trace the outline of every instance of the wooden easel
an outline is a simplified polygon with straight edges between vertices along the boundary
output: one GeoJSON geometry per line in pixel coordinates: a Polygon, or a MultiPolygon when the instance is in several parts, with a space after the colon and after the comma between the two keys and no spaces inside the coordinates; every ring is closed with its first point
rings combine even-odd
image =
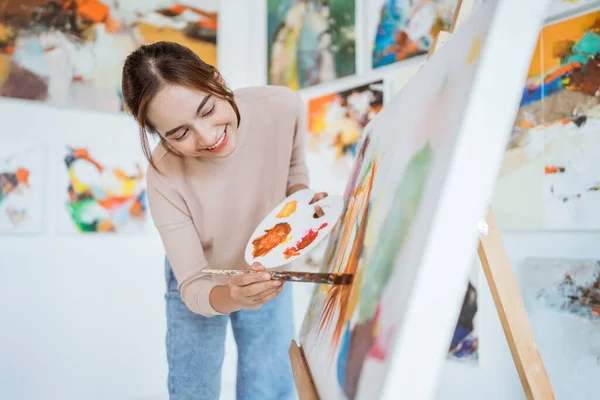
{"type": "MultiPolygon", "coordinates": [[[[517,284],[492,210],[490,208],[486,220],[486,232],[482,233],[478,247],[478,255],[483,269],[517,370],[527,399],[532,400],[554,400],[555,398],[549,379],[537,347],[526,312],[525,306],[517,284]]],[[[289,349],[289,355],[294,377],[300,400],[320,400],[317,392],[307,363],[302,348],[293,340],[289,349]]],[[[477,0],[459,0],[456,7],[452,24],[449,32],[444,31],[440,32],[431,47],[427,59],[431,57],[451,35],[455,28],[469,16],[477,0]]]]}

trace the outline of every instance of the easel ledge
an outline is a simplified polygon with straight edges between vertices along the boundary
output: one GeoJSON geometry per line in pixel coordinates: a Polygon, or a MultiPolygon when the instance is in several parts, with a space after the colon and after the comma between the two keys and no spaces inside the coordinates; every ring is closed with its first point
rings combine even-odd
{"type": "MultiPolygon", "coordinates": [[[[487,231],[481,235],[477,251],[486,278],[518,373],[526,396],[528,400],[555,400],[555,396],[535,341],[527,315],[524,303],[521,295],[492,210],[490,209],[486,219],[487,231]]],[[[300,400],[320,400],[302,349],[295,340],[290,344],[289,353],[294,378],[300,400]]],[[[456,7],[450,32],[441,31],[433,42],[427,60],[438,50],[449,37],[459,23],[467,19],[471,12],[476,0],[459,0],[456,7]]]]}

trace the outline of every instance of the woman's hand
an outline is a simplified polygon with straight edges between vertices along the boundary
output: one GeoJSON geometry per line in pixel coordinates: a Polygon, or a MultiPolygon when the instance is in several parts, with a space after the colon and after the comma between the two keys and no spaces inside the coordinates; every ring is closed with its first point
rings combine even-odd
{"type": "MultiPolygon", "coordinates": [[[[317,192],[313,197],[309,204],[312,204],[321,200],[327,197],[329,195],[325,192],[317,192]]],[[[325,214],[324,213],[321,207],[317,205],[315,205],[315,215],[314,213],[315,218],[319,218],[323,216],[325,214]]]]}
{"type": "MultiPolygon", "coordinates": [[[[266,273],[256,273],[232,276],[229,280],[228,284],[230,297],[243,308],[248,309],[257,309],[263,304],[275,298],[282,290],[284,282],[271,279],[271,274],[266,273]]],[[[265,267],[258,263],[254,263],[251,268],[256,271],[265,271],[265,267]]]]}

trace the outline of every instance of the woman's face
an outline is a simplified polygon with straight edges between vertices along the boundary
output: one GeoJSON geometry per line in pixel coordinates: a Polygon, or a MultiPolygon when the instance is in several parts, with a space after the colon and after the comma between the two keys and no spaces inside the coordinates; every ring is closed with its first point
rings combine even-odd
{"type": "Polygon", "coordinates": [[[229,102],[183,86],[167,86],[160,90],[148,106],[148,119],[161,137],[165,140],[179,153],[183,156],[213,158],[224,158],[233,153],[237,144],[237,115],[229,102]]]}

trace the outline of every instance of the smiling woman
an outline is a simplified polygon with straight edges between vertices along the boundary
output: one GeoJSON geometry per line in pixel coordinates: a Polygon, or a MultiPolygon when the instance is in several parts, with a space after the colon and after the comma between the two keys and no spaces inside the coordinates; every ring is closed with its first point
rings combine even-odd
{"type": "MultiPolygon", "coordinates": [[[[228,277],[203,275],[202,269],[249,269],[243,254],[247,241],[256,227],[269,212],[287,196],[308,186],[308,172],[304,157],[305,127],[304,106],[297,93],[283,87],[256,87],[230,91],[217,70],[204,62],[188,48],[171,42],[160,42],[139,48],[129,55],[124,64],[122,86],[126,107],[139,124],[141,144],[150,164],[147,175],[148,198],[152,217],[162,239],[167,255],[165,266],[167,285],[167,352],[169,367],[169,391],[172,399],[219,398],[226,325],[231,321],[238,348],[237,398],[254,400],[285,399],[296,397],[287,352],[294,333],[291,292],[281,281],[272,280],[270,274],[247,274],[228,277]],[[150,151],[147,134],[156,135],[160,142],[154,151],[150,151]]],[[[317,193],[312,201],[324,198],[327,193],[317,193]]],[[[254,263],[253,270],[264,270],[264,266],[254,263]]]]}

